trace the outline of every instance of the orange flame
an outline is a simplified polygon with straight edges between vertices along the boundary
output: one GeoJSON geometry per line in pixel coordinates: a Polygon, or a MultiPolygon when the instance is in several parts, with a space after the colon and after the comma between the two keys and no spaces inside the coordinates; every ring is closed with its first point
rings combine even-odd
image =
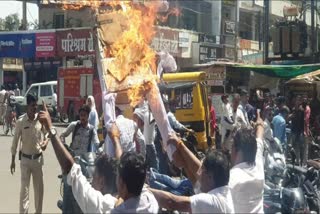
{"type": "MultiPolygon", "coordinates": [[[[124,28],[122,32],[113,44],[106,44],[104,52],[106,57],[111,57],[114,59],[108,69],[113,75],[120,86],[123,82],[123,77],[131,76],[135,80],[131,82],[130,89],[128,94],[131,106],[135,106],[142,99],[146,91],[148,91],[157,80],[156,71],[156,56],[155,51],[151,49],[150,44],[155,34],[154,24],[159,17],[157,14],[158,7],[160,1],[154,4],[151,0],[144,3],[133,3],[133,1],[124,1],[117,0],[109,1],[87,0],[81,0],[71,4],[64,0],[62,8],[66,10],[70,9],[77,10],[86,7],[90,7],[94,9],[99,9],[99,7],[106,4],[114,8],[114,10],[104,12],[104,14],[109,13],[113,15],[118,15],[125,18],[124,19],[127,23],[123,24],[124,28]]],[[[166,20],[171,14],[180,14],[180,11],[172,8],[166,16],[160,18],[160,20],[166,20]]],[[[102,32],[107,36],[111,32],[102,32]]],[[[107,84],[112,80],[106,80],[107,84]]]]}

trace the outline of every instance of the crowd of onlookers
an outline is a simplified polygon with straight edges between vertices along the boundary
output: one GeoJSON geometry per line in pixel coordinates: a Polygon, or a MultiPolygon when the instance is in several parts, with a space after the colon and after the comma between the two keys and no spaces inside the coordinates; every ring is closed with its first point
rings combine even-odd
{"type": "Polygon", "coordinates": [[[316,141],[320,132],[320,114],[320,103],[317,97],[317,93],[313,93],[313,97],[309,97],[306,95],[295,95],[291,94],[286,97],[278,95],[279,96],[274,96],[269,93],[262,93],[260,90],[256,91],[254,95],[249,96],[248,92],[242,89],[240,92],[229,96],[224,94],[221,98],[222,104],[222,114],[220,122],[220,128],[218,133],[221,137],[221,141],[216,143],[225,150],[230,150],[230,145],[232,145],[232,133],[238,129],[243,127],[250,128],[256,119],[256,111],[260,111],[264,122],[265,133],[263,138],[268,139],[277,138],[281,143],[285,152],[287,153],[290,146],[296,151],[298,163],[302,165],[305,164],[308,157],[309,145],[312,140],[316,141]],[[232,98],[230,102],[228,98],[232,98]]]}

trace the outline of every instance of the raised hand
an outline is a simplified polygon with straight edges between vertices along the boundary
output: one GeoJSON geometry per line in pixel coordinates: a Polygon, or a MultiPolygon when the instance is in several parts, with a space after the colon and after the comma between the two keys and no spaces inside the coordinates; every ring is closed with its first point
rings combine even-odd
{"type": "Polygon", "coordinates": [[[43,111],[40,111],[38,115],[38,118],[40,122],[46,129],[48,131],[49,131],[51,127],[52,129],[52,123],[51,118],[46,105],[44,101],[42,101],[43,107],[43,111]]]}

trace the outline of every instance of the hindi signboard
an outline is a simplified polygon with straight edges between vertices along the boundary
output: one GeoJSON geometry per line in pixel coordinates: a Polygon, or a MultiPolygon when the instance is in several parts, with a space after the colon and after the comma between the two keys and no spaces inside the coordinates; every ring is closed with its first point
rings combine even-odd
{"type": "Polygon", "coordinates": [[[56,35],[57,37],[57,55],[61,57],[68,56],[90,55],[95,55],[94,48],[93,31],[90,29],[80,29],[78,30],[57,31],[56,35]]]}

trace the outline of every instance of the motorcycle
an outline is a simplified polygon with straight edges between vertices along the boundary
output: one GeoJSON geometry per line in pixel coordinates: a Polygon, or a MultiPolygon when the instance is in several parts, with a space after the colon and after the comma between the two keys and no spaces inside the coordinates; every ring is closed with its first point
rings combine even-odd
{"type": "Polygon", "coordinates": [[[282,146],[279,140],[273,138],[273,140],[265,142],[265,176],[264,199],[264,213],[287,213],[304,212],[309,209],[308,204],[306,200],[304,192],[300,184],[290,185],[290,183],[294,183],[293,180],[299,177],[294,174],[289,174],[293,176],[288,176],[288,174],[291,170],[290,166],[288,167],[289,164],[287,164],[282,146]]]}
{"type": "MultiPolygon", "coordinates": [[[[82,212],[79,206],[73,196],[72,190],[70,186],[67,184],[66,175],[59,175],[58,178],[61,179],[60,190],[60,194],[62,199],[58,200],[57,205],[59,209],[61,209],[62,213],[82,213],[82,212]]],[[[88,152],[80,156],[75,156],[73,151],[72,150],[68,145],[64,144],[67,149],[74,158],[75,162],[79,165],[80,165],[83,175],[87,178],[88,182],[92,183],[93,174],[95,169],[95,165],[96,153],[92,152],[88,152]]]]}
{"type": "Polygon", "coordinates": [[[282,186],[283,178],[285,174],[286,162],[285,156],[280,141],[277,139],[273,139],[271,140],[266,140],[265,145],[265,155],[264,153],[265,161],[265,180],[268,185],[269,183],[269,186],[278,187],[278,188],[282,186]]]}

